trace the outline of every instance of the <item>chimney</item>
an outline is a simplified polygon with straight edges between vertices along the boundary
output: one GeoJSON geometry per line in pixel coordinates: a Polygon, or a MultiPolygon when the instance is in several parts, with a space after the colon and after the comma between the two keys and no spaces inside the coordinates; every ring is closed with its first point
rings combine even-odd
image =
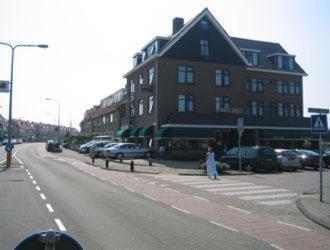
{"type": "Polygon", "coordinates": [[[173,19],[173,30],[172,34],[174,34],[178,32],[184,25],[184,19],[182,18],[177,17],[173,19]]]}

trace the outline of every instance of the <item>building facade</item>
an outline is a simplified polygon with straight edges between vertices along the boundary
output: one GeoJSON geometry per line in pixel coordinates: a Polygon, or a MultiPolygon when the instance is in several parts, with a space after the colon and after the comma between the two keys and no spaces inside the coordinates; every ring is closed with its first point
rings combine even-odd
{"type": "Polygon", "coordinates": [[[287,147],[310,146],[316,140],[310,133],[310,119],[303,117],[303,77],[308,76],[295,60],[295,56],[289,53],[278,43],[259,41],[230,37],[208,9],[204,10],[185,24],[183,18],[174,18],[173,23],[173,33],[167,37],[156,37],[133,56],[133,68],[123,76],[126,78],[126,94],[123,103],[126,111],[122,112],[120,129],[115,135],[123,140],[156,147],[160,144],[164,144],[175,154],[180,151],[190,149],[192,153],[203,150],[211,144],[218,151],[225,145],[229,147],[237,145],[238,136],[237,129],[237,118],[243,118],[245,130],[242,139],[243,145],[267,144],[276,147],[287,147]]]}

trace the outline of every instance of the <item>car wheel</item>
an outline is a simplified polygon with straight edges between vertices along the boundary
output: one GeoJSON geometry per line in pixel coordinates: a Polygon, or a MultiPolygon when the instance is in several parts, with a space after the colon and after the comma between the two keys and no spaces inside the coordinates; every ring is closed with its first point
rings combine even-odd
{"type": "Polygon", "coordinates": [[[148,159],[152,157],[152,156],[151,152],[146,152],[145,154],[145,158],[147,158],[148,159]]]}
{"type": "Polygon", "coordinates": [[[119,159],[123,159],[124,155],[122,153],[118,153],[117,155],[116,153],[116,158],[119,159]]]}
{"type": "Polygon", "coordinates": [[[253,166],[249,163],[248,165],[247,163],[246,170],[247,172],[251,172],[255,170],[254,169],[253,166]]]}

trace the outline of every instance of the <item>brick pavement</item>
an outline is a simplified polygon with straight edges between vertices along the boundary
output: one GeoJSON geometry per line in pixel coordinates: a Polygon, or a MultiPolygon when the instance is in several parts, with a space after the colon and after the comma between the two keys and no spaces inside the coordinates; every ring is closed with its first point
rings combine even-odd
{"type": "Polygon", "coordinates": [[[239,232],[269,244],[275,248],[282,249],[330,249],[330,234],[317,232],[301,227],[296,227],[295,225],[287,224],[245,212],[236,210],[226,206],[222,206],[221,204],[200,199],[190,195],[168,188],[153,184],[134,178],[134,174],[129,175],[121,172],[106,171],[105,169],[92,167],[85,163],[72,159],[66,158],[67,163],[79,170],[91,175],[102,180],[124,188],[131,192],[134,192],[156,202],[160,202],[170,206],[180,212],[182,212],[203,218],[218,226],[224,227],[230,230],[239,232]]]}

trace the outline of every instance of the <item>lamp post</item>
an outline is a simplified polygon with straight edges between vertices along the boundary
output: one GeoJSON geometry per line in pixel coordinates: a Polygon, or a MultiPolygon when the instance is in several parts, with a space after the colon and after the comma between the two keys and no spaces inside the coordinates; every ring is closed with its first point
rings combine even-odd
{"type": "Polygon", "coordinates": [[[7,156],[6,167],[10,167],[11,163],[12,149],[11,142],[12,122],[12,103],[13,83],[13,77],[14,61],[15,49],[21,47],[33,47],[44,48],[44,49],[48,48],[48,45],[44,44],[35,45],[27,44],[23,44],[13,45],[8,43],[0,42],[0,45],[4,45],[9,47],[11,50],[11,68],[10,85],[10,89],[9,94],[10,92],[9,103],[9,108],[8,127],[8,133],[7,156]]]}
{"type": "MultiPolygon", "coordinates": [[[[55,129],[56,127],[56,114],[47,112],[46,114],[49,115],[53,116],[53,123],[55,129]]],[[[54,135],[54,131],[50,134],[53,136],[54,135]]]]}
{"type": "Polygon", "coordinates": [[[56,99],[46,98],[47,101],[53,101],[58,102],[58,128],[57,132],[58,142],[60,142],[60,100],[56,99]]]}

